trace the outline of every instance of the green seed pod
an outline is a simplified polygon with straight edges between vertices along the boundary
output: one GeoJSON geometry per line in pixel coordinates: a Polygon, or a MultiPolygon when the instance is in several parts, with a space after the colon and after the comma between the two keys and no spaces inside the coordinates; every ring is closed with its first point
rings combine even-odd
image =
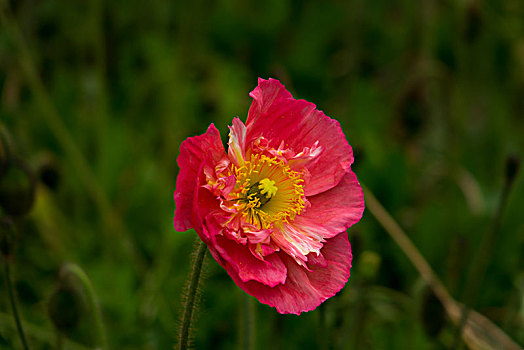
{"type": "Polygon", "coordinates": [[[4,175],[0,179],[0,205],[7,214],[15,216],[21,216],[27,214],[31,209],[33,205],[35,194],[36,183],[34,174],[26,163],[19,159],[14,159],[4,175]]]}

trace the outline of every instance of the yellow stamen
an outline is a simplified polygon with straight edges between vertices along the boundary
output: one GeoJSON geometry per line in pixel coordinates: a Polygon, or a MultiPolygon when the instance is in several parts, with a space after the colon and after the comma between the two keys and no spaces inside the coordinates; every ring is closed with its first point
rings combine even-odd
{"type": "Polygon", "coordinates": [[[246,221],[263,229],[267,229],[274,225],[279,225],[284,222],[294,221],[295,216],[300,214],[305,206],[305,200],[302,177],[300,173],[293,171],[285,161],[259,154],[251,154],[245,159],[243,164],[239,167],[233,166],[231,170],[237,181],[234,189],[230,195],[232,200],[231,204],[236,208],[246,221]]]}

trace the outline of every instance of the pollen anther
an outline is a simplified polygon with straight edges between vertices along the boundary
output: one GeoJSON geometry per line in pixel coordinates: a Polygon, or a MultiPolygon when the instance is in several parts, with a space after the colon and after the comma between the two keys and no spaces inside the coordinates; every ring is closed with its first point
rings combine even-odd
{"type": "Polygon", "coordinates": [[[262,154],[251,154],[245,161],[241,167],[232,167],[232,173],[236,178],[236,185],[230,196],[232,205],[236,208],[237,212],[243,216],[245,220],[262,229],[266,229],[280,222],[289,222],[302,212],[305,206],[305,197],[303,187],[303,180],[300,173],[292,170],[286,162],[275,157],[271,158],[262,154]]]}

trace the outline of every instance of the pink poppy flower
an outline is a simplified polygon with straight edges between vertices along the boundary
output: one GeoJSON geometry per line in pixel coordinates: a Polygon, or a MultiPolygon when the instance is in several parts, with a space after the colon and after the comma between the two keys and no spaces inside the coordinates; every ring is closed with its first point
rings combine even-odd
{"type": "Polygon", "coordinates": [[[352,256],[346,230],[361,219],[364,208],[363,191],[350,167],[353,162],[352,149],[346,140],[338,122],[328,117],[313,104],[304,100],[295,100],[279,81],[259,79],[259,85],[249,95],[254,99],[249,110],[246,124],[236,117],[230,129],[228,148],[226,153],[217,129],[212,123],[205,134],[189,138],[182,143],[178,160],[180,170],[174,195],[176,206],[174,224],[176,231],[184,231],[193,228],[207,245],[214,258],[228,273],[238,286],[261,302],[276,308],[278,312],[299,314],[313,309],[339,291],[349,279],[352,256]]]}

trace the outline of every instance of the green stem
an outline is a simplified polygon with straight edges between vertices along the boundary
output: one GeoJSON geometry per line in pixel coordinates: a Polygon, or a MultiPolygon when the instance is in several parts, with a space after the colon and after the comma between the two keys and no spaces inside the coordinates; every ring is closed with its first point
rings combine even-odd
{"type": "Polygon", "coordinates": [[[20,316],[18,311],[17,304],[15,298],[15,293],[13,288],[11,275],[10,268],[10,262],[6,258],[4,265],[5,274],[6,278],[6,285],[8,293],[13,314],[19,335],[24,350],[28,350],[29,348],[25,335],[20,316]]]}
{"type": "Polygon", "coordinates": [[[178,349],[183,350],[188,349],[190,336],[190,328],[197,295],[198,286],[207,247],[205,243],[201,241],[196,249],[196,254],[193,260],[193,266],[190,277],[185,305],[184,306],[184,310],[182,322],[180,330],[178,349]]]}
{"type": "Polygon", "coordinates": [[[99,349],[108,349],[105,329],[103,323],[101,309],[94,289],[89,278],[83,270],[78,265],[71,263],[66,263],[63,268],[62,273],[74,275],[81,284],[86,294],[88,304],[93,316],[95,327],[95,334],[96,344],[99,349]]]}

